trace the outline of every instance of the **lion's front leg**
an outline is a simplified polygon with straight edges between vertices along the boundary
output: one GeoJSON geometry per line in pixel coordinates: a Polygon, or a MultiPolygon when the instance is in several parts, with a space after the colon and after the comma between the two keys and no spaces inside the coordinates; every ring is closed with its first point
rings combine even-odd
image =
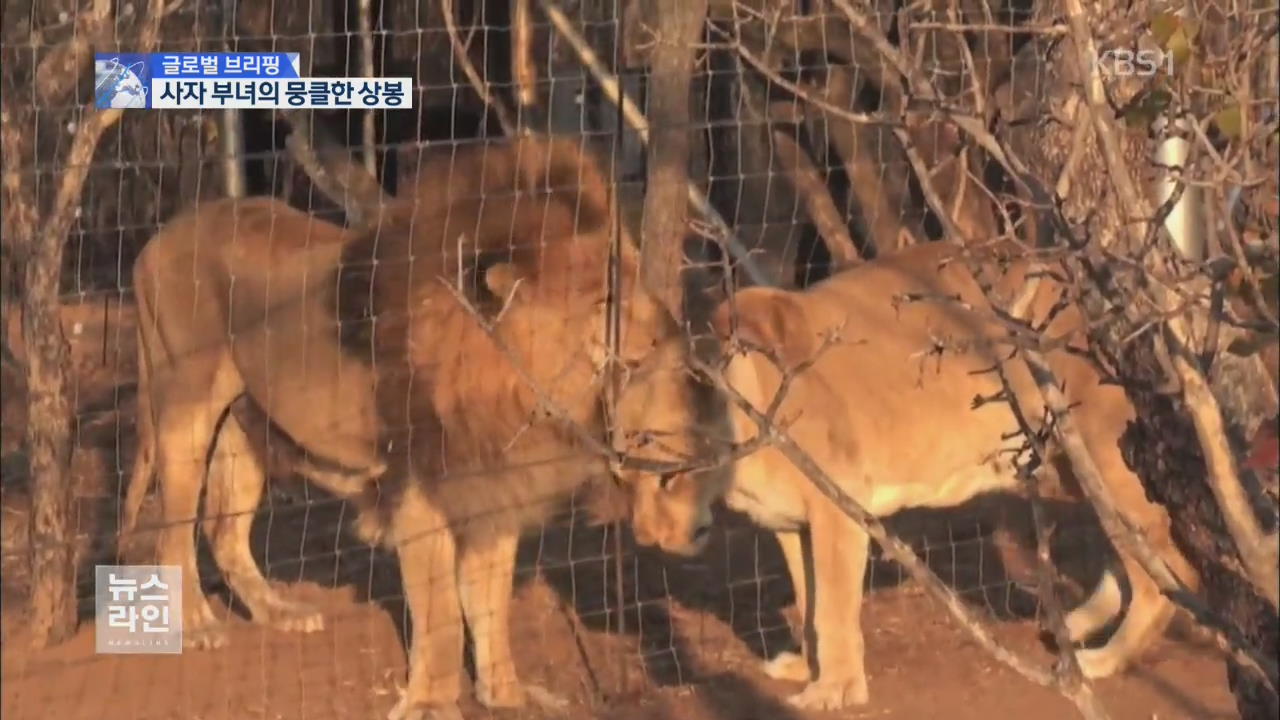
{"type": "Polygon", "coordinates": [[[405,492],[393,520],[392,534],[399,558],[403,587],[412,625],[408,683],[401,698],[389,716],[389,720],[452,719],[462,717],[456,705],[461,691],[463,648],[463,632],[456,578],[456,541],[444,515],[431,505],[418,489],[410,486],[405,492]]]}
{"type": "Polygon", "coordinates": [[[805,539],[799,531],[781,531],[774,534],[783,553],[792,584],[800,619],[800,652],[785,651],[778,654],[765,663],[764,670],[767,675],[776,679],[801,682],[808,682],[812,676],[810,664],[812,657],[812,622],[813,612],[808,601],[813,597],[809,590],[812,578],[811,563],[806,562],[805,539]]]}
{"type": "Polygon", "coordinates": [[[515,532],[499,532],[493,536],[464,543],[460,550],[458,571],[460,596],[463,612],[474,643],[477,699],[488,708],[515,708],[524,706],[529,699],[546,709],[562,708],[566,702],[542,688],[523,685],[519,680],[511,650],[510,633],[510,610],[518,537],[515,532]]]}
{"type": "Polygon", "coordinates": [[[869,538],[862,528],[834,507],[822,507],[812,512],[810,530],[814,577],[812,606],[813,610],[812,624],[816,642],[817,678],[788,700],[793,706],[809,709],[835,710],[868,702],[869,696],[864,664],[865,647],[861,626],[861,610],[864,578],[869,550],[869,538]]]}

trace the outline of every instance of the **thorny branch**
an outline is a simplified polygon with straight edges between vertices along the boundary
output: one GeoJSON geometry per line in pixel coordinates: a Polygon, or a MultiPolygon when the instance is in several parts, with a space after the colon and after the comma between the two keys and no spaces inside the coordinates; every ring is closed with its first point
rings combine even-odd
{"type": "MultiPolygon", "coordinates": [[[[1190,326],[1181,311],[1163,322],[1168,349],[1177,378],[1182,386],[1184,403],[1193,421],[1209,472],[1207,478],[1238,552],[1245,565],[1249,580],[1274,609],[1280,609],[1280,572],[1276,560],[1277,533],[1265,533],[1254,514],[1240,479],[1233,452],[1225,433],[1221,409],[1198,365],[1187,356],[1193,347],[1190,326]]],[[[1143,218],[1154,218],[1148,199],[1135,188],[1127,164],[1123,161],[1114,121],[1107,109],[1105,89],[1099,68],[1091,59],[1097,56],[1097,49],[1081,0],[1064,0],[1080,73],[1085,79],[1086,97],[1093,128],[1105,161],[1108,176],[1122,208],[1143,218]]],[[[1129,240],[1135,249],[1143,246],[1145,234],[1138,223],[1125,223],[1129,240]]],[[[1162,311],[1177,310],[1173,293],[1155,288],[1162,311]]]]}
{"type": "Polygon", "coordinates": [[[1274,688],[1278,683],[1276,663],[1254,649],[1228,624],[1223,622],[1193,593],[1183,585],[1141,535],[1125,521],[1107,492],[1103,479],[1076,426],[1067,400],[1045,358],[1037,351],[1024,351],[1024,357],[1053,417],[1056,437],[1070,459],[1074,473],[1095,509],[1111,542],[1117,547],[1125,548],[1140,564],[1171,600],[1188,610],[1213,633],[1225,636],[1227,646],[1244,667],[1253,669],[1274,688]]]}
{"type": "MultiPolygon", "coordinates": [[[[1277,664],[1263,655],[1176,578],[1141,534],[1126,522],[1112,500],[1073,419],[1069,401],[1059,388],[1059,384],[1044,357],[1045,347],[1019,343],[1018,348],[1044,398],[1051,422],[1048,426],[1070,458],[1074,472],[1089,501],[1096,509],[1105,532],[1115,547],[1126,549],[1158,584],[1165,595],[1192,615],[1214,638],[1217,645],[1275,688],[1277,680],[1277,664]]],[[[1012,392],[1005,380],[1004,370],[1000,369],[1000,376],[1006,387],[1001,397],[1011,408],[1027,442],[1033,443],[1043,434],[1028,423],[1022,399],[1012,392]]],[[[1041,446],[1033,445],[1032,450],[1041,458],[1045,457],[1041,446]]],[[[979,283],[991,303],[990,288],[984,283],[979,283]]],[[[1019,362],[1012,354],[1006,362],[1019,362]]],[[[1031,282],[1040,283],[1038,277],[1031,282]]]]}
{"type": "Polygon", "coordinates": [[[1042,423],[1039,430],[1033,427],[1015,396],[1015,391],[1001,362],[994,368],[1002,386],[1002,399],[1012,412],[1024,442],[1024,448],[1032,453],[1031,461],[1017,465],[1031,509],[1036,544],[1038,597],[1045,611],[1047,624],[1054,637],[1058,655],[1055,679],[1058,687],[1072,700],[1085,718],[1107,718],[1107,713],[1092,690],[1092,685],[1082,673],[1065,620],[1065,615],[1056,590],[1058,586],[1058,574],[1051,556],[1051,534],[1035,471],[1049,466],[1046,442],[1052,429],[1051,423],[1042,423]]]}
{"type": "MultiPolygon", "coordinates": [[[[726,449],[701,454],[696,458],[687,458],[677,462],[634,457],[611,447],[573,419],[567,411],[552,399],[539,382],[528,373],[523,360],[498,331],[496,321],[486,319],[483,313],[450,282],[441,278],[442,283],[509,361],[513,370],[524,384],[534,393],[539,412],[568,428],[585,449],[606,461],[612,471],[633,470],[657,474],[693,473],[712,470],[726,465],[751,454],[768,445],[769,438],[762,436],[746,443],[732,444],[726,449]]],[[[785,392],[799,374],[812,365],[812,360],[786,374],[776,402],[767,417],[772,422],[785,392]]]]}

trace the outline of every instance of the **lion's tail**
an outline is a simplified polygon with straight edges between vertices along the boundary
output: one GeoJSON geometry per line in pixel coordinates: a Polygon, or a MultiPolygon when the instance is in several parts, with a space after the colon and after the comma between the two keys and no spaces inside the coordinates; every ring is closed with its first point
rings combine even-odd
{"type": "Polygon", "coordinates": [[[513,178],[516,191],[539,195],[550,194],[553,200],[572,211],[576,218],[577,229],[581,232],[591,232],[606,226],[612,220],[613,200],[611,184],[596,158],[584,148],[581,140],[566,136],[540,135],[524,135],[515,140],[511,150],[516,172],[513,178]]]}
{"type": "Polygon", "coordinates": [[[451,243],[459,232],[478,233],[487,237],[471,239],[483,247],[487,242],[509,242],[512,230],[530,232],[529,228],[541,228],[545,222],[572,223],[571,232],[590,233],[606,228],[611,219],[613,197],[607,176],[591,151],[584,148],[579,138],[534,133],[495,143],[470,145],[431,155],[418,170],[411,190],[398,192],[398,213],[448,219],[449,228],[439,236],[451,243]],[[513,202],[517,197],[536,200],[532,202],[513,202]]]}

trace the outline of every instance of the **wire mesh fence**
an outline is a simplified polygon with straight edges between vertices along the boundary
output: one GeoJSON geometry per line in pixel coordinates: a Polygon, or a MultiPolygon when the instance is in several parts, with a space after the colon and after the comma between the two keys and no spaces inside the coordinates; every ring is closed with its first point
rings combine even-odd
{"type": "MultiPolygon", "coordinates": [[[[2,541],[4,715],[8,717],[237,718],[419,717],[410,710],[578,718],[818,718],[824,709],[787,702],[802,684],[769,676],[770,659],[841,640],[814,638],[776,534],[716,502],[710,535],[673,518],[705,499],[693,472],[625,469],[621,449],[606,462],[583,448],[628,440],[651,452],[662,443],[626,423],[682,422],[702,444],[724,440],[724,405],[715,419],[627,404],[658,386],[649,363],[675,335],[709,336],[716,304],[746,286],[806,290],[850,267],[940,240],[1016,237],[1042,247],[1046,206],[1087,227],[1104,181],[1081,170],[1070,142],[1040,149],[1051,198],[1028,191],[1024,129],[1087,127],[1077,79],[1044,59],[1075,29],[1072,3],[797,0],[469,0],[6,2],[3,32],[5,237],[2,541]],[[304,77],[412,76],[413,109],[135,111],[103,123],[86,156],[75,149],[106,113],[90,109],[89,51],[300,52],[304,77]],[[95,653],[95,565],[182,565],[185,650],[175,655],[95,653]],[[72,418],[60,483],[79,628],[57,642],[37,641],[42,561],[55,533],[40,515],[41,451],[30,438],[62,396],[72,418]],[[37,266],[53,266],[65,349],[61,391],[31,382],[52,352],[39,342],[37,266]],[[551,431],[564,404],[576,429],[551,431]],[[139,462],[157,465],[157,477],[130,478],[139,462]],[[136,530],[129,530],[129,490],[138,494],[136,530]],[[412,589],[457,585],[449,599],[412,589]],[[706,542],[688,558],[660,550],[706,542]],[[426,496],[404,477],[439,481],[426,496]],[[41,252],[43,232],[57,236],[57,253],[41,252]],[[1068,101],[1039,102],[1066,85],[1068,101]],[[542,136],[572,139],[547,151],[542,136]],[[685,67],[684,85],[661,74],[685,67]]],[[[938,590],[874,542],[861,601],[848,597],[850,630],[864,639],[870,704],[838,710],[895,717],[1078,714],[1089,710],[1069,669],[1040,671],[1041,687],[965,632],[982,622],[999,646],[1049,665],[1053,652],[1038,560],[1003,530],[1011,516],[1030,522],[1028,501],[1017,492],[895,513],[887,523],[940,582],[938,590]],[[950,622],[939,591],[959,598],[950,622]]],[[[1159,647],[1162,663],[1094,687],[1115,716],[1228,717],[1237,710],[1222,672],[1222,649],[1197,634],[1159,647]]],[[[1053,495],[1053,591],[1068,608],[1087,598],[1115,555],[1089,503],[1053,495]]],[[[1217,181],[1267,197],[1259,168],[1273,166],[1274,34],[1258,5],[1229,15],[1250,43],[1255,99],[1239,106],[1264,150],[1239,139],[1251,176],[1217,181]]],[[[1129,47],[1138,35],[1195,36],[1193,28],[1105,2],[1094,35],[1104,47],[1129,47]]],[[[1163,110],[1151,89],[1132,92],[1119,117],[1149,124],[1163,110]]],[[[1257,246],[1275,245],[1274,211],[1262,206],[1257,246]]],[[[1274,665],[1273,639],[1243,623],[1274,665]]],[[[1219,628],[1218,644],[1251,650],[1219,628]]]]}

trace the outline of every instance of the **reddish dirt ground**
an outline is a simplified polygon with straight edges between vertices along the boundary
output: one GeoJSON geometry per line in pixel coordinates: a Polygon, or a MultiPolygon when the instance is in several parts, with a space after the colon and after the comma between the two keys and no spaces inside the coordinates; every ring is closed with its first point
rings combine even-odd
{"type": "MultiPolygon", "coordinates": [[[[997,663],[912,582],[897,583],[893,566],[878,563],[874,582],[892,586],[871,592],[863,614],[872,702],[862,709],[840,713],[798,713],[780,701],[798,687],[768,679],[758,671],[761,646],[786,644],[790,595],[767,540],[739,530],[704,565],[673,567],[646,555],[632,556],[627,568],[628,634],[610,630],[601,581],[614,573],[599,556],[610,544],[600,530],[576,528],[571,545],[565,532],[549,532],[529,543],[546,570],[522,581],[515,603],[516,656],[525,678],[571,700],[571,708],[553,717],[634,720],[819,720],[841,718],[1076,718],[1074,708],[1054,691],[1034,686],[997,663]]],[[[312,559],[312,541],[301,547],[290,541],[295,556],[309,557],[301,577],[330,576],[329,588],[310,580],[286,585],[290,596],[321,604],[330,619],[325,632],[293,635],[261,628],[235,616],[230,646],[216,651],[189,651],[179,656],[94,655],[91,618],[71,642],[35,654],[23,649],[21,629],[11,629],[3,656],[2,712],[6,720],[35,718],[193,720],[382,718],[394,702],[405,671],[394,564],[347,547],[342,562],[312,559]]],[[[1146,661],[1127,674],[1095,686],[1114,719],[1237,718],[1218,654],[1202,644],[1169,639],[1160,644],[1146,661]]],[[[1033,620],[997,620],[997,636],[1011,647],[1047,663],[1033,620]]],[[[965,542],[934,568],[972,571],[976,564],[965,542]]],[[[969,597],[994,609],[1015,605],[995,583],[969,597]]],[[[490,713],[469,700],[463,703],[467,718],[547,717],[537,713],[490,713]]],[[[295,562],[273,565],[273,576],[299,575],[295,562]]],[[[273,535],[285,536],[278,518],[273,535]]]]}
{"type": "MultiPolygon", "coordinates": [[[[1036,687],[997,663],[891,562],[873,561],[863,621],[872,702],[864,708],[838,713],[800,714],[781,700],[800,688],[769,680],[759,671],[760,655],[790,645],[791,595],[773,539],[729,523],[698,564],[678,564],[629,549],[624,567],[625,633],[614,627],[612,543],[604,528],[559,524],[525,542],[520,567],[539,569],[523,573],[514,605],[516,657],[525,678],[571,700],[569,708],[555,717],[631,720],[816,720],[850,718],[989,720],[996,718],[1075,718],[1073,706],[1052,690],[1036,687]]],[[[360,547],[344,529],[343,506],[305,489],[271,493],[256,524],[253,548],[271,576],[291,596],[316,602],[328,612],[325,631],[301,637],[258,627],[233,614],[230,646],[173,656],[95,655],[90,587],[81,584],[82,626],[73,639],[49,650],[30,652],[22,632],[25,596],[25,489],[7,446],[0,509],[3,513],[3,642],[0,712],[6,720],[314,720],[385,717],[404,678],[403,609],[394,559],[360,547]]],[[[127,344],[129,319],[112,305],[119,323],[87,324],[73,338],[80,422],[75,460],[81,578],[91,579],[93,563],[113,563],[118,482],[132,462],[131,398],[116,388],[132,375],[127,344]]],[[[935,571],[977,607],[991,611],[999,639],[1047,665],[1051,658],[1038,644],[1033,602],[1009,585],[970,513],[899,518],[894,526],[921,550],[935,571]]],[[[1201,642],[1167,639],[1133,671],[1095,686],[1115,720],[1237,718],[1220,656],[1201,642]]],[[[468,699],[463,706],[468,718],[539,718],[535,713],[489,713],[468,699]]],[[[1088,564],[1101,553],[1083,541],[1066,546],[1066,557],[1088,564]]],[[[215,601],[226,593],[207,561],[201,573],[215,601]]],[[[126,561],[145,562],[146,537],[126,547],[126,561]]],[[[100,307],[70,308],[71,322],[104,315],[100,307]]],[[[5,439],[22,424],[6,402],[5,439]]],[[[144,508],[154,521],[154,502],[144,508]]]]}

